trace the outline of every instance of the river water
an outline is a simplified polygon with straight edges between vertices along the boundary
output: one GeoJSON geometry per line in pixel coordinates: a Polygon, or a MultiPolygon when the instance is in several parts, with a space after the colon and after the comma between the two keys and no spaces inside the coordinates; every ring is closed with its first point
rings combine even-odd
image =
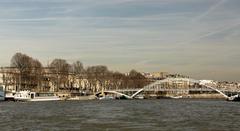
{"type": "Polygon", "coordinates": [[[136,131],[158,130],[195,131],[223,131],[225,130],[240,131],[240,103],[229,102],[221,100],[208,100],[186,99],[173,100],[169,99],[163,99],[159,100],[119,100],[87,101],[69,101],[47,102],[28,102],[24,103],[16,102],[0,102],[0,131],[13,130],[59,130],[78,130],[91,131],[96,130],[109,131],[113,130],[136,131]]]}

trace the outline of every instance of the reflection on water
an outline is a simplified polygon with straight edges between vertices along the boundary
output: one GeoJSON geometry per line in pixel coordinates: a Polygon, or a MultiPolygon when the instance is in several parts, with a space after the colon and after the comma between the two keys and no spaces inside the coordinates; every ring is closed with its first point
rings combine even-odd
{"type": "Polygon", "coordinates": [[[30,102],[26,103],[10,102],[0,102],[0,129],[3,130],[143,130],[141,131],[150,130],[197,130],[201,131],[212,130],[234,130],[238,131],[240,126],[240,103],[236,103],[219,100],[192,100],[188,99],[174,100],[167,99],[163,100],[129,100],[89,101],[68,101],[46,102],[30,102]]]}

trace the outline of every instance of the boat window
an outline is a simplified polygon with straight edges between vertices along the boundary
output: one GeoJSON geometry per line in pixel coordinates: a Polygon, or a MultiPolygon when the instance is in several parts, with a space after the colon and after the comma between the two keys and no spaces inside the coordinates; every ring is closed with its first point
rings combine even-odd
{"type": "Polygon", "coordinates": [[[34,95],[35,94],[31,93],[31,99],[34,99],[34,95]]]}
{"type": "Polygon", "coordinates": [[[0,86],[0,91],[4,91],[3,86],[0,86]]]}
{"type": "Polygon", "coordinates": [[[54,96],[54,93],[37,93],[37,95],[35,96],[42,97],[54,96]]]}

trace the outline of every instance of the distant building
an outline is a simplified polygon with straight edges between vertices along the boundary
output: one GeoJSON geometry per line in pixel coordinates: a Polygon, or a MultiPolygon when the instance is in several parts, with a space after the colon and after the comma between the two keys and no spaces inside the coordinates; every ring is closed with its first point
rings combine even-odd
{"type": "Polygon", "coordinates": [[[16,91],[17,86],[18,84],[18,80],[15,78],[18,77],[19,75],[19,71],[15,68],[5,68],[1,67],[0,70],[0,85],[4,85],[5,86],[5,90],[8,91],[16,91]],[[14,74],[16,77],[12,77],[14,74]]]}
{"type": "Polygon", "coordinates": [[[147,78],[152,79],[159,80],[167,78],[167,75],[170,73],[166,72],[158,72],[148,73],[142,72],[144,73],[140,73],[147,78]]]}
{"type": "Polygon", "coordinates": [[[213,80],[200,80],[200,83],[203,84],[209,84],[218,85],[216,84],[218,83],[213,80]]]}

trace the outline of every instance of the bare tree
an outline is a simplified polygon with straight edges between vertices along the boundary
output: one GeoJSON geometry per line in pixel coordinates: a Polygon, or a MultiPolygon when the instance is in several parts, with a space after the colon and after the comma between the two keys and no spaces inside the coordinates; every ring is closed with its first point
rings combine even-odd
{"type": "Polygon", "coordinates": [[[51,81],[55,81],[54,82],[57,87],[58,88],[56,88],[58,92],[60,88],[60,86],[65,89],[68,83],[68,78],[70,66],[67,62],[66,60],[62,59],[55,59],[51,62],[50,66],[52,74],[53,72],[53,78],[55,79],[51,81]]]}
{"type": "Polygon", "coordinates": [[[87,71],[87,76],[88,80],[93,87],[93,93],[94,93],[102,89],[107,88],[105,87],[106,85],[107,79],[109,75],[109,71],[107,67],[102,65],[98,65],[96,66],[92,66],[87,68],[86,73],[87,71]],[[99,83],[100,88],[97,88],[97,86],[99,83]]]}
{"type": "Polygon", "coordinates": [[[11,62],[11,67],[15,67],[19,69],[20,72],[23,72],[31,67],[31,59],[33,59],[25,54],[19,53],[17,53],[12,57],[11,62]]]}
{"type": "MultiPolygon", "coordinates": [[[[83,90],[81,82],[82,82],[85,76],[85,70],[83,64],[79,61],[77,61],[73,63],[71,67],[71,72],[73,77],[71,83],[71,88],[72,88],[74,83],[78,83],[79,87],[79,89],[80,87],[82,91],[83,90]]],[[[85,85],[84,86],[85,88],[85,85]]]]}
{"type": "Polygon", "coordinates": [[[18,76],[16,75],[15,77],[18,77],[18,86],[17,90],[21,90],[22,86],[24,86],[24,88],[30,89],[35,87],[38,86],[39,86],[40,82],[38,81],[41,81],[40,78],[41,73],[40,73],[42,69],[42,65],[37,59],[33,59],[33,58],[25,54],[19,53],[17,53],[12,57],[11,62],[11,67],[17,68],[19,70],[19,74],[18,76]]]}
{"type": "Polygon", "coordinates": [[[42,87],[43,73],[43,67],[40,61],[36,59],[32,59],[31,62],[31,72],[32,76],[31,74],[32,77],[31,81],[33,84],[33,86],[35,82],[37,85],[37,91],[40,91],[42,87]]]}
{"type": "Polygon", "coordinates": [[[82,74],[86,71],[85,70],[83,64],[79,61],[77,61],[73,63],[72,66],[71,72],[75,73],[73,74],[79,74],[77,75],[82,74]]]}
{"type": "Polygon", "coordinates": [[[111,81],[111,85],[113,85],[109,88],[116,89],[124,88],[125,84],[124,86],[124,81],[126,78],[127,77],[123,74],[119,72],[113,72],[111,76],[112,80],[111,81]]]}
{"type": "Polygon", "coordinates": [[[149,80],[147,79],[140,73],[135,70],[131,70],[128,76],[129,82],[126,83],[128,83],[128,87],[133,88],[142,88],[146,85],[149,84],[149,80]]]}

